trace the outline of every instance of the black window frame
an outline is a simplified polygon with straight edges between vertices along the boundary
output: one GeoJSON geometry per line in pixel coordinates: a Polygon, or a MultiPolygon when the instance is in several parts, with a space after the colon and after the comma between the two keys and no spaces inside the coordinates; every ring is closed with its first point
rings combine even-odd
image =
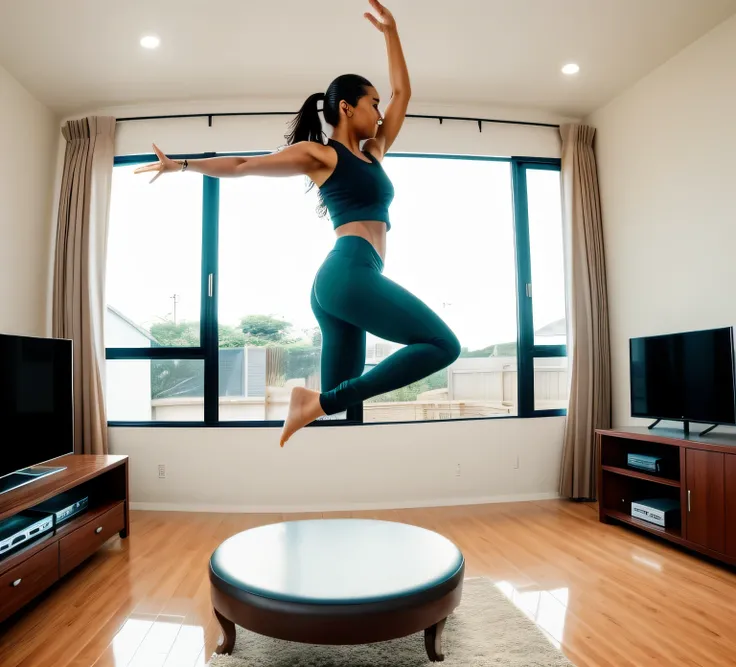
{"type": "MultiPolygon", "coordinates": [[[[197,421],[108,421],[109,427],[161,427],[165,428],[228,427],[281,427],[282,420],[220,421],[219,413],[218,284],[219,179],[203,175],[200,345],[196,347],[105,348],[106,360],[172,359],[202,360],[204,365],[204,420],[197,421]]],[[[517,414],[511,415],[431,420],[449,422],[550,417],[567,415],[567,409],[535,410],[534,391],[534,358],[567,357],[567,345],[534,345],[533,300],[526,172],[531,168],[561,172],[561,160],[556,158],[466,156],[462,155],[419,153],[388,153],[386,158],[399,157],[470,160],[509,163],[511,171],[517,298],[517,414]]],[[[428,421],[363,422],[363,404],[348,409],[345,419],[328,419],[315,421],[310,427],[324,427],[424,423],[428,421]]],[[[251,156],[268,154],[263,151],[225,152],[186,153],[171,155],[173,159],[195,159],[224,156],[251,156]]],[[[114,167],[149,163],[157,160],[154,154],[115,156],[114,167]]]]}

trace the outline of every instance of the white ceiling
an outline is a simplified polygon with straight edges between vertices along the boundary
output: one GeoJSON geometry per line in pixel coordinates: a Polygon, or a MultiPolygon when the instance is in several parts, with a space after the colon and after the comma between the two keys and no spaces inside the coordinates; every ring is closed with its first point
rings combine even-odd
{"type": "MultiPolygon", "coordinates": [[[[385,98],[389,95],[383,37],[361,15],[370,8],[366,0],[0,0],[0,63],[36,97],[59,113],[139,102],[257,97],[301,99],[326,87],[334,75],[356,71],[374,81],[385,98]],[[163,42],[157,51],[147,51],[138,46],[141,35],[157,33],[163,42]]],[[[567,116],[584,117],[735,12],[736,0],[392,0],[386,3],[397,19],[412,80],[415,101],[499,105],[539,109],[567,116]],[[572,79],[561,74],[560,67],[571,60],[580,64],[581,73],[572,79]]]]}

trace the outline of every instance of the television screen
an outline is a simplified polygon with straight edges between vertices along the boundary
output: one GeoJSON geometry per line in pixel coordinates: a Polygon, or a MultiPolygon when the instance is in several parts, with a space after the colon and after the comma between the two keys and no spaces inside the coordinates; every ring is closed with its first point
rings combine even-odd
{"type": "Polygon", "coordinates": [[[630,363],[632,416],[659,419],[681,420],[717,424],[736,424],[736,398],[734,388],[734,350],[733,327],[630,339],[630,363]]]}
{"type": "Polygon", "coordinates": [[[45,462],[73,451],[72,342],[67,340],[29,337],[0,334],[0,427],[2,434],[0,441],[0,477],[45,462]]]}

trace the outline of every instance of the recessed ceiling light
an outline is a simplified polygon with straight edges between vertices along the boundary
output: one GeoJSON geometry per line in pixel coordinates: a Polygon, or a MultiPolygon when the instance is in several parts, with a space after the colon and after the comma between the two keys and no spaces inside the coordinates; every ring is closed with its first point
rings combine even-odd
{"type": "Polygon", "coordinates": [[[160,44],[160,39],[156,36],[150,35],[142,38],[140,41],[141,46],[148,49],[153,49],[157,48],[160,44]]]}
{"type": "Polygon", "coordinates": [[[580,69],[578,65],[573,63],[565,65],[562,69],[563,74],[572,75],[578,73],[580,69]]]}

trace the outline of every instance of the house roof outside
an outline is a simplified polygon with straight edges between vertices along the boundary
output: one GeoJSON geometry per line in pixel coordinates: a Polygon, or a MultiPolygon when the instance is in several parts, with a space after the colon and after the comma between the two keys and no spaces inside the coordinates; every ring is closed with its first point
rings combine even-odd
{"type": "Polygon", "coordinates": [[[152,336],[150,332],[145,329],[134,322],[115,308],[107,304],[107,310],[122,320],[142,335],[149,339],[154,343],[158,344],[158,341],[152,336]]]}
{"type": "Polygon", "coordinates": [[[541,337],[562,336],[566,335],[567,329],[566,318],[562,318],[546,325],[535,331],[535,336],[541,337]]]}

